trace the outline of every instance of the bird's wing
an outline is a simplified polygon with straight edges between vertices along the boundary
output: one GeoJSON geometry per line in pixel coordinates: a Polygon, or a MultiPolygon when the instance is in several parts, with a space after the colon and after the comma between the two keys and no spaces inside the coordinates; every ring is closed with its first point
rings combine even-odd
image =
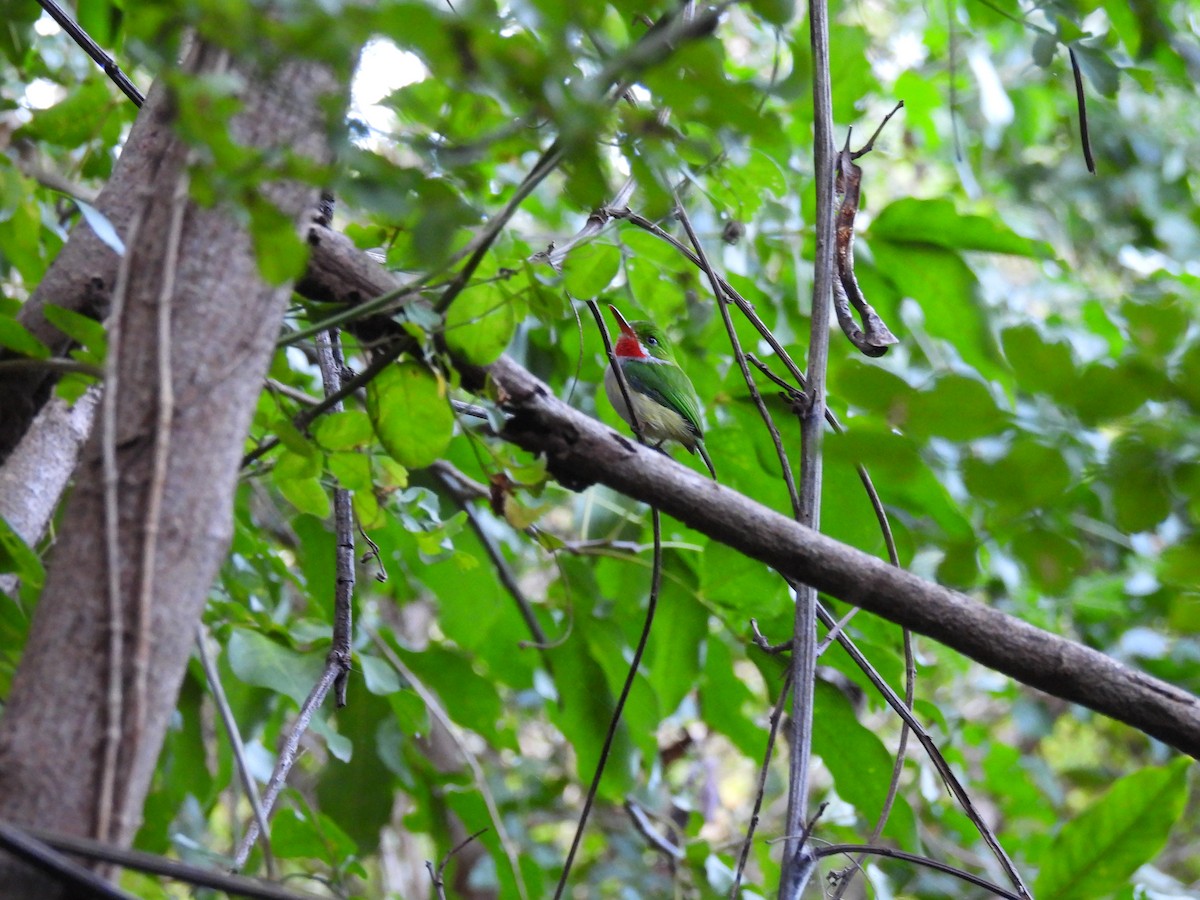
{"type": "Polygon", "coordinates": [[[699,404],[695,389],[684,372],[676,366],[644,362],[637,360],[627,360],[623,367],[623,371],[632,389],[644,394],[661,405],[678,411],[698,440],[704,436],[700,422],[699,404]],[[652,367],[659,378],[655,379],[664,385],[665,390],[654,387],[645,376],[652,367]]]}

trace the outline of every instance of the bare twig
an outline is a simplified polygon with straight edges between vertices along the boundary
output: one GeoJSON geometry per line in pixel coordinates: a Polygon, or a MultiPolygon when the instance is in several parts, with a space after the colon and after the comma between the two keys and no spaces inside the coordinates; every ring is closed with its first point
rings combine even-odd
{"type": "Polygon", "coordinates": [[[800,502],[790,463],[779,432],[750,372],[747,361],[728,308],[728,300],[723,287],[725,282],[715,272],[695,232],[685,208],[676,196],[676,212],[692,246],[701,268],[707,276],[732,349],[744,381],[761,418],[771,437],[782,471],[784,480],[795,515],[800,514],[800,502]]]}
{"type": "Polygon", "coordinates": [[[624,804],[624,808],[630,817],[635,829],[652,848],[666,857],[672,862],[683,861],[687,856],[682,848],[657,831],[646,812],[633,798],[627,798],[624,804]]]}
{"type": "Polygon", "coordinates": [[[121,70],[110,55],[103,51],[95,41],[53,0],[38,0],[39,4],[102,69],[105,73],[132,102],[139,108],[144,104],[144,97],[121,70]]]}
{"type": "MultiPolygon", "coordinates": [[[[323,702],[341,671],[341,664],[336,660],[327,659],[324,670],[301,707],[298,715],[287,732],[263,800],[263,813],[269,818],[280,793],[297,758],[300,740],[307,729],[313,715],[323,702]]],[[[259,825],[256,819],[250,822],[235,854],[233,867],[235,871],[243,867],[259,834],[259,825]]]]}
{"type": "Polygon", "coordinates": [[[1074,79],[1078,112],[1082,150],[1088,171],[1092,174],[1096,174],[1096,168],[1092,152],[1087,117],[1086,100],[1081,69],[1078,62],[1074,49],[1068,45],[1068,51],[1074,79]]]}
{"type": "Polygon", "coordinates": [[[894,849],[869,845],[840,844],[822,847],[813,851],[816,858],[825,858],[839,854],[870,854],[904,861],[947,874],[986,890],[999,897],[1009,900],[1025,900],[1027,895],[1017,894],[963,870],[928,858],[894,849]]]}
{"type": "Polygon", "coordinates": [[[255,900],[318,900],[317,895],[294,892],[264,881],[201,868],[172,859],[143,852],[109,845],[105,843],[70,835],[66,835],[35,828],[25,828],[25,833],[62,852],[108,863],[128,869],[159,875],[190,885],[222,891],[232,896],[251,898],[255,900]]]}
{"type": "Polygon", "coordinates": [[[133,896],[112,885],[99,874],[90,870],[67,858],[46,843],[18,827],[5,823],[0,823],[0,847],[23,860],[31,866],[54,877],[64,889],[70,884],[72,897],[100,900],[134,900],[133,896]]]}
{"type": "Polygon", "coordinates": [[[470,769],[496,831],[497,837],[509,863],[520,897],[525,900],[529,897],[519,863],[519,854],[508,833],[481,765],[467,746],[460,730],[451,719],[434,693],[426,686],[388,643],[373,629],[367,628],[367,632],[372,641],[392,666],[409,684],[425,705],[430,714],[443,726],[464,761],[470,769]]]}
{"type": "MultiPolygon", "coordinates": [[[[834,278],[834,151],[829,56],[828,10],[825,0],[810,0],[809,12],[813,75],[814,161],[816,195],[814,274],[807,373],[810,408],[802,423],[800,522],[809,527],[819,529],[823,457],[822,450],[831,297],[834,278]]],[[[804,854],[804,828],[808,803],[808,774],[811,754],[815,667],[817,590],[806,583],[796,594],[791,666],[793,690],[789,767],[788,803],[784,831],[788,835],[783,856],[783,871],[779,888],[780,900],[799,898],[811,869],[804,854]]]]}
{"type": "MultiPolygon", "coordinates": [[[[838,642],[867,677],[888,704],[914,733],[951,793],[975,826],[1005,872],[1023,897],[1029,897],[1028,890],[1011,859],[1000,844],[996,835],[987,824],[929,734],[911,712],[910,705],[901,700],[865,657],[850,638],[843,632],[838,635],[838,642]]],[[[822,606],[818,605],[817,614],[827,627],[832,627],[834,619],[822,606]]]]}
{"type": "Polygon", "coordinates": [[[114,287],[108,330],[108,344],[105,362],[105,385],[101,406],[101,449],[103,474],[108,606],[109,610],[108,681],[106,696],[104,746],[96,813],[96,836],[102,840],[110,840],[123,718],[124,642],[125,620],[121,592],[121,567],[119,533],[119,474],[116,457],[119,380],[118,376],[123,334],[121,324],[128,295],[132,260],[145,211],[144,202],[132,214],[125,243],[126,251],[121,258],[114,287]]]}
{"type": "Polygon", "coordinates": [[[443,880],[444,870],[454,856],[489,829],[485,827],[468,836],[448,852],[442,859],[435,872],[432,861],[426,860],[425,864],[437,893],[438,898],[445,900],[444,879],[443,880]]]}
{"type": "Polygon", "coordinates": [[[238,729],[236,720],[230,707],[217,670],[208,648],[206,632],[203,624],[198,624],[196,636],[197,651],[207,682],[228,737],[240,780],[263,838],[263,852],[269,878],[276,879],[275,860],[270,846],[268,822],[256,781],[250,772],[245,753],[245,748],[238,729]]]}
{"type": "MultiPolygon", "coordinates": [[[[553,897],[557,900],[563,895],[607,761],[625,703],[631,690],[647,644],[657,605],[662,573],[661,517],[657,507],[651,506],[654,548],[650,591],[644,623],[623,685],[614,707],[600,752],[596,769],[589,787],[571,845],[553,897]]],[[[626,407],[630,412],[631,425],[639,442],[645,445],[645,439],[632,402],[630,390],[621,367],[617,364],[611,342],[600,311],[594,300],[588,300],[588,305],[595,319],[605,345],[607,356],[616,376],[626,407]]]]}
{"type": "Polygon", "coordinates": [[[466,492],[453,467],[440,460],[431,467],[431,471],[467,516],[468,523],[482,545],[503,585],[513,599],[538,649],[547,672],[553,675],[553,669],[545,648],[550,642],[533,612],[532,605],[519,584],[516,576],[498,548],[486,532],[471,502],[472,497],[466,492]]]}
{"type": "MultiPolygon", "coordinates": [[[[340,668],[334,684],[338,708],[345,707],[348,680],[352,660],[351,653],[353,598],[355,583],[355,534],[351,492],[341,486],[333,488],[333,506],[336,546],[336,565],[333,632],[327,663],[336,665],[340,668]]],[[[317,335],[317,357],[322,376],[326,398],[334,397],[340,391],[344,365],[338,333],[334,329],[317,335]]],[[[334,411],[341,411],[343,403],[339,400],[330,408],[334,411]]]]}
{"type": "MultiPolygon", "coordinates": [[[[769,729],[763,761],[759,771],[753,808],[737,864],[734,880],[729,893],[730,900],[735,900],[740,886],[759,819],[765,792],[767,778],[784,706],[791,687],[791,668],[785,671],[784,682],[770,715],[769,729]]],[[[757,623],[754,629],[757,633],[757,623]]]]}
{"type": "MultiPolygon", "coordinates": [[[[178,176],[170,203],[170,216],[160,289],[157,299],[157,379],[158,396],[153,455],[153,465],[144,514],[145,527],[142,543],[141,574],[135,610],[133,668],[132,733],[124,737],[134,747],[139,746],[145,727],[150,661],[158,545],[167,472],[170,461],[174,406],[172,358],[172,314],[184,217],[187,207],[188,178],[185,171],[178,176]]],[[[132,795],[121,805],[124,825],[138,821],[138,810],[131,807],[132,795]]]]}

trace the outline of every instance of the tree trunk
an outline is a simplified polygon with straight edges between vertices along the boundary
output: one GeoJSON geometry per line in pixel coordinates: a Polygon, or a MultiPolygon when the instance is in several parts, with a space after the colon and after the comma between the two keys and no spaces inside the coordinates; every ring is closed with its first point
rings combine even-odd
{"type": "MultiPolygon", "coordinates": [[[[231,507],[245,437],[290,289],[268,285],[260,278],[250,237],[230,208],[201,208],[186,198],[189,147],[168,131],[174,104],[160,87],[146,106],[120,162],[120,192],[106,191],[100,207],[121,232],[129,259],[127,285],[114,291],[109,353],[117,353],[115,382],[105,385],[115,403],[116,484],[105,485],[105,429],[98,424],[83,454],[43,592],[0,725],[0,819],[128,845],[134,834],[191,648],[199,615],[231,536],[231,507]],[[118,528],[106,527],[106,491],[115,492],[118,528]],[[109,589],[109,541],[119,564],[116,598],[109,589]],[[161,344],[158,335],[169,310],[170,340],[161,344]],[[157,373],[165,361],[171,374],[165,381],[157,373]]],[[[287,63],[263,75],[209,46],[197,45],[183,66],[188,73],[230,72],[244,77],[242,111],[229,128],[242,145],[284,151],[325,164],[329,159],[328,96],[338,89],[333,75],[313,63],[287,63]]],[[[111,288],[115,255],[97,250],[95,235],[80,225],[48,279],[77,293],[95,277],[111,288]]],[[[0,858],[0,881],[5,898],[68,896],[65,890],[10,858],[0,858]]],[[[272,182],[262,192],[294,222],[316,206],[317,190],[312,185],[272,182]]]]}

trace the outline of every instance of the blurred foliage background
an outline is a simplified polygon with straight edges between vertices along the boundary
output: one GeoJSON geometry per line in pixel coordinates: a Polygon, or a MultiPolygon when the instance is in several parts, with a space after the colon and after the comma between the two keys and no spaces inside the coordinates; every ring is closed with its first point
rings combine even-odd
{"type": "MultiPolygon", "coordinates": [[[[1200,692],[1200,328],[1200,210],[1196,200],[1200,18],[1187,0],[950,0],[934,3],[847,0],[832,5],[832,79],[837,138],[859,146],[899,99],[906,104],[865,158],[856,273],[866,296],[901,340],[883,359],[867,359],[835,333],[830,358],[830,404],[848,430],[826,442],[823,531],[883,556],[881,533],[853,466],[866,464],[887,507],[903,566],[1189,689],[1200,692]],[[1085,170],[1069,46],[1080,63],[1097,174],[1085,170]]],[[[357,519],[380,553],[361,565],[349,707],[319,714],[273,825],[272,850],[299,887],[340,897],[418,897],[434,891],[423,864],[487,827],[446,869],[452,896],[545,897],[552,890],[643,615],[650,578],[649,511],[599,487],[576,495],[548,480],[537,459],[488,437],[485,422],[452,412],[446,397],[475,401],[413,362],[390,371],[365,402],[298,432],[296,391],[321,394],[310,342],[299,339],[278,351],[247,449],[274,435],[283,445],[247,469],[237,499],[235,541],[204,618],[256,777],[267,779],[279,741],[329,651],[334,555],[327,493],[335,482],[353,490],[357,519]],[[503,559],[552,644],[539,652],[484,543],[503,559]],[[515,487],[504,516],[469,498],[450,466],[485,487],[503,473],[515,487]]],[[[142,87],[170,67],[189,28],[239,53],[325,58],[350,76],[358,46],[367,43],[335,172],[336,226],[434,298],[462,265],[462,249],[515,194],[543,150],[560,140],[564,161],[525,198],[445,318],[417,303],[400,320],[431,349],[434,333],[481,362],[507,350],[580,409],[621,426],[597,390],[606,360],[582,299],[597,297],[669,326],[706,408],[708,445],[723,483],[786,512],[778,462],[736,367],[704,276],[658,237],[619,221],[570,252],[561,273],[533,256],[569,238],[633,176],[632,209],[676,232],[668,213],[676,185],[715,263],[799,361],[805,358],[812,277],[812,80],[806,11],[782,0],[727,5],[713,33],[678,42],[631,76],[630,103],[606,100],[607,73],[631,71],[629,50],[672,6],[659,0],[254,3],[79,1],[78,20],[142,87]]],[[[787,585],[765,568],[668,520],[662,603],[572,881],[575,897],[711,897],[728,891],[785,665],[752,645],[749,618],[774,642],[789,636],[792,614],[787,585]],[[621,805],[632,797],[686,853],[673,863],[649,847],[621,805]]],[[[1200,897],[1196,804],[1186,802],[1185,765],[1144,735],[1018,685],[920,638],[916,710],[1039,897],[1200,897]]],[[[0,345],[41,356],[15,318],[110,170],[137,111],[31,0],[4,0],[0,41],[0,345]]],[[[201,667],[193,661],[136,844],[204,862],[227,855],[249,816],[201,667]]],[[[825,653],[815,712],[819,841],[856,842],[868,837],[886,790],[900,725],[837,647],[825,653]]],[[[283,164],[242,155],[224,125],[236,106],[236,84],[180,83],[182,131],[195,146],[194,196],[241,205],[277,278],[300,270],[303,249],[257,206],[255,187],[283,164]]],[[[1003,880],[977,834],[912,742],[884,842],[1003,880]]],[[[850,896],[933,898],[984,896],[952,878],[896,860],[872,859],[850,896]]],[[[786,743],[772,765],[743,897],[774,895],[785,797],[786,743]]],[[[864,613],[848,629],[879,671],[902,693],[901,632],[864,613]]],[[[21,597],[0,601],[0,699],[17,663],[37,590],[27,582],[21,597]]],[[[766,381],[762,384],[795,461],[800,427],[766,381]]],[[[334,311],[296,298],[288,327],[301,330],[334,311]]],[[[170,893],[151,879],[126,874],[124,886],[149,898],[170,893]]],[[[739,319],[742,344],[772,365],[769,348],[739,319]]],[[[361,369],[368,349],[347,338],[351,364],[361,369]]]]}

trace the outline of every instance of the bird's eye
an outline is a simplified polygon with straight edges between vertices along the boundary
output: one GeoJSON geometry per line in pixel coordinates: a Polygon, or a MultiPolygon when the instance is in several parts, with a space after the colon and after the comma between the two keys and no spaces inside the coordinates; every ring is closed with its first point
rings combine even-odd
{"type": "Polygon", "coordinates": [[[651,336],[647,338],[647,344],[650,346],[657,346],[659,342],[656,337],[651,336]]]}

